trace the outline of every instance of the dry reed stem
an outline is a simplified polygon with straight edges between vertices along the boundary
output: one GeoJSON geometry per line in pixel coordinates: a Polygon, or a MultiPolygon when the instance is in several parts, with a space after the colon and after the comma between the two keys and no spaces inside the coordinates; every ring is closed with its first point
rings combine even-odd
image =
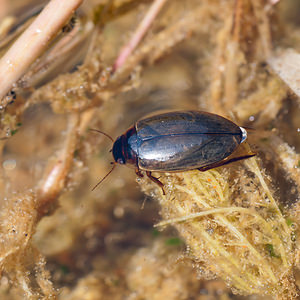
{"type": "Polygon", "coordinates": [[[46,56],[41,59],[41,61],[36,64],[22,77],[22,81],[20,85],[28,87],[32,87],[38,85],[39,81],[43,80],[43,73],[46,77],[49,71],[54,68],[61,64],[65,60],[70,60],[69,54],[73,52],[77,54],[83,46],[83,41],[87,39],[91,34],[94,28],[94,24],[92,22],[88,22],[82,26],[78,24],[73,28],[71,32],[65,33],[63,37],[47,52],[46,56]],[[47,72],[44,71],[47,70],[47,72]]]}
{"type": "Polygon", "coordinates": [[[235,105],[237,101],[238,95],[238,71],[240,63],[240,62],[237,58],[240,53],[239,46],[237,42],[233,40],[234,41],[228,42],[227,41],[226,54],[225,86],[224,99],[225,107],[226,111],[231,111],[232,109],[235,105]]]}
{"type": "Polygon", "coordinates": [[[224,107],[222,104],[223,84],[224,78],[223,80],[223,75],[225,67],[226,60],[225,59],[225,51],[228,40],[229,33],[232,27],[232,18],[228,18],[225,23],[222,29],[218,32],[217,37],[217,44],[212,66],[212,78],[210,86],[210,100],[212,107],[212,111],[218,114],[225,116],[226,114],[224,107]]]}
{"type": "Polygon", "coordinates": [[[269,22],[267,6],[263,5],[261,0],[251,0],[254,9],[254,13],[257,20],[257,24],[260,38],[262,46],[264,60],[270,57],[272,53],[272,42],[270,22],[269,22]]]}
{"type": "MultiPolygon", "coordinates": [[[[24,74],[28,68],[41,54],[45,50],[49,43],[67,21],[82,2],[82,0],[72,0],[66,1],[56,0],[52,0],[44,9],[36,19],[19,38],[0,60],[0,76],[1,80],[0,99],[2,99],[13,86],[24,74]]],[[[1,104],[5,106],[6,102],[1,104]]]]}
{"type": "Polygon", "coordinates": [[[240,55],[240,51],[239,47],[241,26],[241,20],[243,13],[243,1],[237,0],[232,19],[232,27],[230,36],[225,49],[226,62],[225,69],[225,76],[224,99],[225,107],[227,111],[231,111],[238,99],[238,70],[240,63],[240,59],[237,59],[238,55],[240,55]]]}

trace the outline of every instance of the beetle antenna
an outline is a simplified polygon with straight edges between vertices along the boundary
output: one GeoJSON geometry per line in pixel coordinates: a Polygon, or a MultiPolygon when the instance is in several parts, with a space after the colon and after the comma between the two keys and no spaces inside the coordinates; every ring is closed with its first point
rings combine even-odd
{"type": "Polygon", "coordinates": [[[91,128],[88,130],[92,131],[97,132],[104,135],[109,138],[112,142],[114,142],[113,138],[109,135],[106,133],[96,129],[91,129],[91,128]]]}
{"type": "Polygon", "coordinates": [[[112,172],[116,166],[115,162],[111,170],[97,183],[92,189],[93,192],[107,177],[112,173],[112,172]]]}

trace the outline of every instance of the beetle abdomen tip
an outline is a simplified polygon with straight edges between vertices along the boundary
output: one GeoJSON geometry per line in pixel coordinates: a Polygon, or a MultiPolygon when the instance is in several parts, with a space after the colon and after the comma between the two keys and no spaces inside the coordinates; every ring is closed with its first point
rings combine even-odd
{"type": "Polygon", "coordinates": [[[245,128],[241,127],[240,126],[240,130],[242,131],[242,138],[241,143],[243,143],[247,138],[247,132],[245,128]]]}

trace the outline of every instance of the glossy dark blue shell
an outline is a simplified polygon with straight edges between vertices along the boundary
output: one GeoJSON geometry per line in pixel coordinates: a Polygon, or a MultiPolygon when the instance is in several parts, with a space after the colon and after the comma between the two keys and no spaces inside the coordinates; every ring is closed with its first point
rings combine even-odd
{"type": "Polygon", "coordinates": [[[204,167],[219,162],[233,153],[243,140],[243,133],[238,125],[222,117],[217,115],[199,111],[180,111],[178,112],[171,112],[157,115],[142,119],[135,124],[136,136],[133,141],[136,145],[131,145],[131,148],[135,148],[137,152],[137,161],[138,167],[142,170],[157,171],[182,171],[204,167]]]}

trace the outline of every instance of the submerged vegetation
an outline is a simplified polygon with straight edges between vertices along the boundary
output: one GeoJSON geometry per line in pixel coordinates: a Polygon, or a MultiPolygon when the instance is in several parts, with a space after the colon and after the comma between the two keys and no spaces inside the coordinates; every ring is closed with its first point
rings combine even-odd
{"type": "Polygon", "coordinates": [[[248,299],[255,293],[258,299],[297,299],[299,292],[300,247],[299,243],[300,147],[300,111],[299,106],[300,42],[299,5],[297,1],[263,0],[172,1],[162,0],[88,0],[51,1],[45,10],[38,1],[5,1],[1,2],[0,43],[0,98],[1,203],[0,224],[0,299],[174,299],[248,299]],[[258,156],[205,172],[155,173],[164,184],[165,197],[160,188],[145,177],[138,179],[138,190],[133,170],[121,166],[92,193],[91,188],[108,172],[111,159],[106,138],[91,132],[90,128],[99,129],[115,137],[147,113],[163,109],[198,109],[220,114],[249,129],[249,144],[243,145],[245,151],[251,148],[258,156]]]}

